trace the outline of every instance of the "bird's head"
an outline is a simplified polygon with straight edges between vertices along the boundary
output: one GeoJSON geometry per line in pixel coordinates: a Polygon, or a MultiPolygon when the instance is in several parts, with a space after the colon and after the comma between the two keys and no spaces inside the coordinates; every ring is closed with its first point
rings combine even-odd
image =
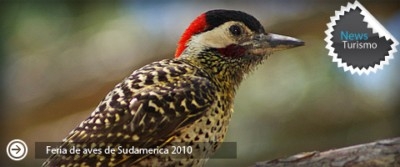
{"type": "MultiPolygon", "coordinates": [[[[274,51],[277,51],[304,45],[303,41],[291,37],[269,33],[266,32],[258,20],[249,14],[240,11],[228,10],[223,10],[219,9],[206,12],[197,17],[189,26],[183,34],[178,43],[175,55],[175,58],[184,58],[196,61],[199,56],[203,58],[208,56],[214,58],[207,59],[215,62],[211,62],[213,66],[220,64],[231,66],[229,68],[238,77],[240,83],[242,76],[252,70],[255,65],[259,64],[274,51]],[[238,67],[235,72],[234,67],[238,67]]],[[[208,61],[206,66],[210,65],[208,61]]]]}
{"type": "Polygon", "coordinates": [[[264,56],[276,51],[282,50],[298,46],[304,45],[303,41],[291,37],[269,33],[266,33],[263,27],[257,19],[250,15],[241,11],[225,10],[211,10],[200,15],[193,21],[183,34],[178,44],[175,55],[176,59],[184,53],[186,49],[192,46],[196,49],[214,49],[219,52],[221,56],[232,58],[240,58],[246,56],[264,56]]]}

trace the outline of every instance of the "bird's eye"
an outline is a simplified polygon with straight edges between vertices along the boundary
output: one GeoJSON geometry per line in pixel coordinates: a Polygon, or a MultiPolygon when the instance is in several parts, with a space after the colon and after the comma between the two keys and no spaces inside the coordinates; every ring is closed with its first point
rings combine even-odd
{"type": "Polygon", "coordinates": [[[230,27],[229,28],[230,33],[234,35],[234,36],[238,36],[241,35],[242,31],[241,27],[240,27],[237,25],[233,25],[230,27]]]}

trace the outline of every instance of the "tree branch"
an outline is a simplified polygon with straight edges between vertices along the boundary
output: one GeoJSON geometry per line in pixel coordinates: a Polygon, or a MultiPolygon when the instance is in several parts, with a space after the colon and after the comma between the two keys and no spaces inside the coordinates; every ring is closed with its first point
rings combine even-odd
{"type": "Polygon", "coordinates": [[[318,151],[302,153],[286,158],[272,160],[270,161],[258,162],[252,167],[295,167],[293,166],[300,167],[298,166],[311,167],[315,166],[322,167],[341,167],[354,166],[358,167],[363,166],[381,166],[400,167],[400,137],[391,139],[381,140],[375,142],[357,145],[343,148],[330,150],[322,152],[318,152],[318,151]]]}

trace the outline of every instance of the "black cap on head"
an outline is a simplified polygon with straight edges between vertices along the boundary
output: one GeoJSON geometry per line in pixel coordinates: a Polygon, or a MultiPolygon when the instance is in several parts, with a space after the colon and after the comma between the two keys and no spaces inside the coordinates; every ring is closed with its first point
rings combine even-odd
{"type": "Polygon", "coordinates": [[[263,33],[265,32],[263,27],[257,19],[250,15],[246,13],[240,11],[228,10],[219,9],[217,10],[212,10],[205,13],[206,17],[206,21],[209,27],[205,30],[207,31],[212,29],[226,22],[231,21],[238,21],[242,22],[250,29],[255,32],[263,33]]]}

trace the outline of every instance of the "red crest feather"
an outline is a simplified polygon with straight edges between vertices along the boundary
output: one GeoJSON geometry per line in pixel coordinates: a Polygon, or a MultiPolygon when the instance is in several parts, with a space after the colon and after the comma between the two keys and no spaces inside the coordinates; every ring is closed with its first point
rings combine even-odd
{"type": "Polygon", "coordinates": [[[181,37],[178,43],[178,45],[175,54],[175,58],[178,58],[186,48],[187,43],[192,36],[206,30],[207,26],[206,15],[207,14],[203,13],[194,20],[185,31],[181,37]]]}

